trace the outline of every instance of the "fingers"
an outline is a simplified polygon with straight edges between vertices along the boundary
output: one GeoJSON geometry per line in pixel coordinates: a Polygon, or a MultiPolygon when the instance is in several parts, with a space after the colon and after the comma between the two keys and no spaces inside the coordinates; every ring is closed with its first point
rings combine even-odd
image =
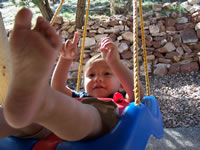
{"type": "Polygon", "coordinates": [[[67,55],[66,54],[66,50],[69,49],[70,44],[71,46],[71,42],[72,41],[68,40],[64,43],[63,50],[63,56],[67,55]]]}
{"type": "Polygon", "coordinates": [[[70,47],[72,46],[72,42],[69,40],[67,40],[64,44],[64,50],[65,50],[70,47]]]}
{"type": "Polygon", "coordinates": [[[106,44],[107,45],[109,43],[113,43],[110,37],[106,37],[102,39],[100,45],[99,44],[100,48],[104,48],[106,44]]]}
{"type": "Polygon", "coordinates": [[[75,45],[77,45],[78,41],[78,32],[75,32],[73,40],[72,44],[73,43],[75,45]]]}
{"type": "Polygon", "coordinates": [[[109,41],[102,43],[100,49],[106,49],[111,48],[111,47],[113,43],[109,41]]]}
{"type": "Polygon", "coordinates": [[[78,36],[78,32],[77,31],[74,35],[73,41],[69,40],[68,40],[63,44],[63,48],[61,49],[60,53],[62,56],[63,57],[67,59],[74,59],[76,55],[77,51],[78,36]]]}
{"type": "Polygon", "coordinates": [[[73,47],[73,48],[77,46],[78,40],[78,32],[75,32],[73,39],[73,41],[69,40],[68,39],[65,43],[65,48],[68,47],[73,47]]]}
{"type": "Polygon", "coordinates": [[[59,50],[60,55],[64,56],[65,54],[65,44],[66,43],[62,44],[62,47],[60,51],[59,50]]]}
{"type": "Polygon", "coordinates": [[[100,50],[112,49],[110,48],[112,48],[114,43],[109,39],[111,38],[107,38],[103,39],[100,45],[100,50]]]}
{"type": "Polygon", "coordinates": [[[112,39],[109,37],[104,37],[106,38],[102,38],[101,43],[108,40],[112,42],[112,39]]]}
{"type": "Polygon", "coordinates": [[[115,44],[115,43],[112,42],[111,38],[107,37],[103,39],[102,40],[100,44],[100,47],[101,53],[103,57],[106,61],[107,63],[111,63],[115,62],[112,60],[115,60],[119,58],[119,55],[117,47],[115,44]]]}
{"type": "Polygon", "coordinates": [[[14,30],[15,29],[31,29],[31,26],[32,14],[30,10],[26,8],[22,8],[17,14],[15,18],[14,30]]]}

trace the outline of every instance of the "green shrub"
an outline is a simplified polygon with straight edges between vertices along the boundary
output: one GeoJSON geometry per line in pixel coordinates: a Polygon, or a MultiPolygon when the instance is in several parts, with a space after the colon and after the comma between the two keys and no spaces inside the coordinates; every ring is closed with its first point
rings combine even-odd
{"type": "Polygon", "coordinates": [[[169,8],[169,11],[175,11],[181,14],[184,12],[184,8],[180,5],[179,4],[175,6],[171,6],[173,7],[169,8]]]}

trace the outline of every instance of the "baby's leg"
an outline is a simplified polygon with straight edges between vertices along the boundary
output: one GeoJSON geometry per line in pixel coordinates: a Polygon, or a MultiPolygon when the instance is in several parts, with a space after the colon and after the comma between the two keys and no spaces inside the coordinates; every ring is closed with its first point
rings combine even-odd
{"type": "Polygon", "coordinates": [[[9,42],[10,47],[11,63],[12,67],[11,74],[11,81],[9,85],[8,93],[6,102],[5,107],[5,116],[9,124],[14,127],[21,128],[31,124],[33,119],[35,115],[43,105],[43,101],[40,100],[45,98],[45,92],[47,88],[51,72],[57,56],[57,52],[61,47],[61,43],[60,39],[54,30],[50,25],[48,27],[48,22],[41,18],[38,18],[37,23],[35,29],[31,30],[31,24],[32,14],[29,10],[24,8],[16,15],[14,29],[11,38],[9,42]]]}
{"type": "Polygon", "coordinates": [[[17,15],[15,21],[15,25],[13,33],[9,43],[10,44],[12,71],[12,79],[9,85],[9,89],[6,100],[4,111],[4,115],[10,126],[17,128],[22,128],[28,126],[33,123],[37,123],[47,128],[63,139],[68,140],[80,140],[87,136],[95,136],[101,132],[102,128],[100,115],[96,108],[90,105],[81,103],[72,98],[54,90],[49,87],[48,82],[57,55],[57,51],[61,48],[61,40],[54,30],[47,22],[40,18],[38,19],[37,24],[34,30],[30,30],[31,24],[31,12],[27,9],[22,9],[17,15]]]}
{"type": "Polygon", "coordinates": [[[37,124],[32,124],[26,127],[21,129],[17,129],[13,128],[10,126],[8,124],[5,119],[3,114],[3,110],[1,106],[0,108],[0,139],[10,136],[26,137],[37,134],[37,133],[41,131],[43,127],[37,124]]]}

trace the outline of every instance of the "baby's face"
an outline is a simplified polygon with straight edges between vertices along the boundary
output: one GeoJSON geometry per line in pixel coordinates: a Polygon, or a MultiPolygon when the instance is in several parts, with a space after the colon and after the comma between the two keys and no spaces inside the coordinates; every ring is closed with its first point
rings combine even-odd
{"type": "Polygon", "coordinates": [[[104,60],[96,60],[96,61],[88,65],[88,66],[85,71],[84,78],[84,86],[85,90],[90,96],[97,97],[104,97],[104,98],[109,96],[112,94],[113,94],[119,90],[120,86],[120,82],[118,79],[111,70],[110,68],[104,60]]]}

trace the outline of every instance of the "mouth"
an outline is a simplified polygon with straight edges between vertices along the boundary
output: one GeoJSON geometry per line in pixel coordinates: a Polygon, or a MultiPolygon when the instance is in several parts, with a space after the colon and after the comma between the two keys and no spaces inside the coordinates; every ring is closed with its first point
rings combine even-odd
{"type": "Polygon", "coordinates": [[[104,89],[104,87],[99,85],[98,86],[94,86],[93,90],[94,89],[104,89]]]}

